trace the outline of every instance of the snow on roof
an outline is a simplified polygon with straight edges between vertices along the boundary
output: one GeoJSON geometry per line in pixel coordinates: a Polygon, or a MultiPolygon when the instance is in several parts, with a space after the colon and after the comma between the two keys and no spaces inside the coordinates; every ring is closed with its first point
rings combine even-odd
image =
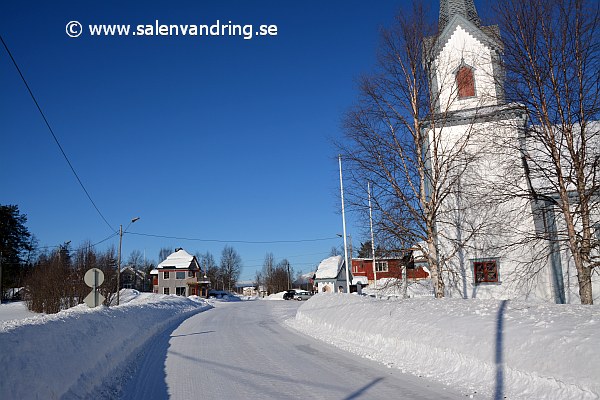
{"type": "Polygon", "coordinates": [[[321,261],[315,274],[315,279],[333,279],[337,277],[343,264],[343,257],[339,255],[337,256],[333,256],[321,261]]]}
{"type": "Polygon", "coordinates": [[[364,276],[353,276],[352,284],[355,285],[359,283],[359,281],[361,285],[368,285],[368,277],[364,276]]]}
{"type": "Polygon", "coordinates": [[[157,266],[157,269],[172,268],[180,268],[185,269],[189,268],[193,261],[194,257],[182,249],[181,249],[171,254],[163,261],[157,266]]]}
{"type": "Polygon", "coordinates": [[[315,271],[311,271],[300,275],[293,281],[294,285],[300,285],[305,284],[310,282],[315,274],[315,271]]]}

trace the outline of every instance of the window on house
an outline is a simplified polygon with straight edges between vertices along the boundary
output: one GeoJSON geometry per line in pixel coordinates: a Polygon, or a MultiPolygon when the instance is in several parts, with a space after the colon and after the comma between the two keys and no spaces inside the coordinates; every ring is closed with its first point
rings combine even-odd
{"type": "Polygon", "coordinates": [[[170,289],[168,287],[164,287],[166,288],[163,288],[163,294],[168,295],[170,294],[170,289]]]}
{"type": "Polygon", "coordinates": [[[164,271],[163,274],[163,279],[169,279],[169,271],[164,271]]]}
{"type": "Polygon", "coordinates": [[[186,294],[186,288],[184,287],[176,287],[176,295],[181,296],[185,296],[186,294]]]}
{"type": "Polygon", "coordinates": [[[375,262],[375,268],[376,272],[388,272],[388,262],[386,261],[375,262]]]}
{"type": "Polygon", "coordinates": [[[177,271],[179,272],[176,272],[176,279],[185,279],[185,272],[181,271],[177,271]]]}
{"type": "Polygon", "coordinates": [[[486,283],[498,283],[498,264],[497,260],[481,260],[479,261],[473,261],[474,274],[475,284],[486,283]]]}
{"type": "Polygon", "coordinates": [[[189,270],[188,273],[188,277],[195,277],[195,271],[191,270],[189,270]]]}
{"type": "Polygon", "coordinates": [[[462,66],[456,73],[456,78],[458,89],[458,97],[460,98],[471,97],[475,96],[475,86],[474,75],[473,71],[470,67],[466,66],[462,66]]]}

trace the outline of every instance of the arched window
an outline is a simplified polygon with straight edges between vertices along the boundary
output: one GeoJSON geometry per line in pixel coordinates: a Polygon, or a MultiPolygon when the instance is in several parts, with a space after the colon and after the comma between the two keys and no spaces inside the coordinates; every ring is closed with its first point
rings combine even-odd
{"type": "Polygon", "coordinates": [[[458,97],[460,98],[471,97],[475,96],[475,85],[474,76],[472,68],[467,66],[463,66],[458,69],[456,74],[456,78],[458,89],[458,97]]]}

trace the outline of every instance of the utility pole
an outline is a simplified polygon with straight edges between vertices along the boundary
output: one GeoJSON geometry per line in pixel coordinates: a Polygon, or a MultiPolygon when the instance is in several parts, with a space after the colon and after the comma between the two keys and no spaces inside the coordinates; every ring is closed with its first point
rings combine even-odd
{"type": "Polygon", "coordinates": [[[350,293],[350,279],[348,261],[347,241],[346,226],[345,214],[344,197],[343,184],[341,155],[339,155],[339,166],[340,178],[341,200],[343,225],[344,252],[345,258],[346,287],[346,293],[350,293]]]}
{"type": "Polygon", "coordinates": [[[120,225],[119,236],[120,236],[118,252],[117,271],[117,305],[119,305],[120,301],[120,279],[121,261],[121,257],[122,239],[123,233],[122,224],[120,225]]]}
{"type": "MultiPolygon", "coordinates": [[[[120,236],[119,243],[118,253],[117,272],[117,305],[121,304],[120,303],[120,283],[121,261],[121,255],[122,243],[123,231],[122,224],[120,225],[119,234],[119,238],[120,236]]],[[[137,217],[136,217],[132,219],[130,223],[125,230],[126,231],[129,226],[141,218],[137,217]]]]}

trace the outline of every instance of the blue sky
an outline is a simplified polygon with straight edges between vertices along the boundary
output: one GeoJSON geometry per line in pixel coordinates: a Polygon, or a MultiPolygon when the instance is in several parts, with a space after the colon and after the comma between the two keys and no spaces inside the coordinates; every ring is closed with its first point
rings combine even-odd
{"type": "MultiPolygon", "coordinates": [[[[241,279],[252,279],[268,251],[278,260],[288,258],[296,271],[311,271],[342,239],[288,243],[240,243],[235,241],[288,241],[333,238],[342,231],[337,154],[331,139],[340,137],[342,114],[357,100],[356,78],[374,68],[380,26],[389,26],[403,1],[201,1],[141,2],[101,1],[30,2],[7,0],[0,7],[0,32],[20,67],[71,162],[102,214],[114,229],[135,217],[142,218],[129,228],[135,233],[215,240],[220,242],[191,241],[127,234],[122,241],[124,258],[135,248],[157,262],[160,247],[183,247],[191,253],[210,251],[218,261],[223,246],[229,242],[240,254],[244,264],[241,279]],[[277,24],[278,36],[245,39],[238,37],[90,37],[87,24],[154,24],[155,19],[165,24],[214,24],[216,20],[238,24],[277,24]],[[81,22],[85,30],[79,38],[67,37],[64,26],[73,19],[81,22]]],[[[53,140],[4,48],[0,48],[0,124],[2,156],[0,160],[0,204],[17,204],[28,217],[28,227],[42,246],[54,246],[69,240],[75,247],[87,240],[96,243],[113,233],[86,197],[53,140]]],[[[364,228],[351,213],[346,221],[356,246],[366,237],[364,228]]],[[[117,236],[97,248],[119,245],[117,236]]]]}

